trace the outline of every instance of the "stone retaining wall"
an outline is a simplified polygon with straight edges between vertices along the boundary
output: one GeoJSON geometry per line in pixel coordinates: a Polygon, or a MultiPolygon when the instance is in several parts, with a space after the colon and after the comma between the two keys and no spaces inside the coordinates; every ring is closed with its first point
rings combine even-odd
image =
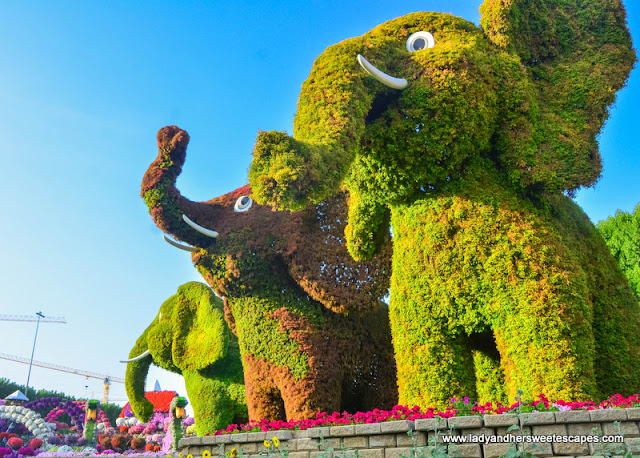
{"type": "Polygon", "coordinates": [[[289,458],[313,458],[354,457],[357,449],[359,458],[397,458],[413,456],[416,451],[418,456],[431,456],[436,447],[452,456],[475,458],[495,458],[505,455],[509,449],[516,447],[513,443],[471,443],[451,445],[445,445],[442,435],[465,436],[469,442],[476,436],[530,435],[535,436],[591,436],[591,441],[600,440],[605,436],[623,434],[625,444],[614,444],[618,450],[612,450],[608,444],[591,442],[535,442],[540,449],[534,449],[531,443],[517,445],[520,449],[539,457],[562,456],[573,456],[578,457],[600,455],[610,452],[614,455],[623,455],[622,450],[629,451],[640,457],[640,408],[599,410],[533,413],[517,415],[513,414],[456,417],[448,419],[429,419],[315,428],[304,430],[287,430],[200,437],[186,437],[179,442],[183,458],[189,453],[198,458],[207,450],[215,457],[235,449],[245,457],[255,458],[268,455],[263,441],[277,437],[280,441],[279,450],[287,450],[289,458]],[[519,426],[511,431],[507,430],[514,425],[519,426]]]}

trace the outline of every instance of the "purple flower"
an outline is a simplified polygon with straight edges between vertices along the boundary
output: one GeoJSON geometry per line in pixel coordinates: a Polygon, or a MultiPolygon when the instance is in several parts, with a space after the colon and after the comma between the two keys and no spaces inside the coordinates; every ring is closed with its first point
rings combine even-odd
{"type": "Polygon", "coordinates": [[[193,425],[195,423],[195,419],[193,417],[189,417],[184,420],[183,424],[185,427],[188,426],[193,425]]]}
{"type": "Polygon", "coordinates": [[[18,454],[20,454],[26,456],[35,456],[35,452],[32,447],[27,446],[26,447],[22,447],[18,450],[18,454]]]}
{"type": "Polygon", "coordinates": [[[61,438],[57,436],[53,435],[48,438],[47,437],[47,442],[51,445],[60,445],[61,443],[61,438]]]}

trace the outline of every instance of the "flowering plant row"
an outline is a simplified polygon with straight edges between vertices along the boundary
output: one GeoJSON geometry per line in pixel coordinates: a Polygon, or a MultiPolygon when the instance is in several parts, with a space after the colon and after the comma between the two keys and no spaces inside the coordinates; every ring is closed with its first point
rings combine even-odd
{"type": "Polygon", "coordinates": [[[224,430],[216,431],[214,435],[230,434],[243,432],[270,431],[285,429],[298,430],[324,426],[336,426],[367,423],[375,423],[399,420],[413,420],[438,417],[447,418],[466,415],[475,415],[576,410],[586,410],[636,407],[640,406],[640,393],[625,398],[619,394],[614,395],[599,404],[589,401],[580,402],[559,400],[551,401],[541,393],[535,401],[523,401],[517,397],[517,402],[509,406],[500,404],[470,402],[467,397],[459,399],[451,398],[451,405],[443,411],[437,411],[433,408],[428,408],[424,410],[418,406],[411,408],[405,406],[397,405],[390,411],[375,409],[369,412],[358,412],[354,414],[335,412],[331,414],[320,413],[313,419],[297,421],[269,421],[265,420],[253,421],[241,425],[233,424],[224,430]]]}

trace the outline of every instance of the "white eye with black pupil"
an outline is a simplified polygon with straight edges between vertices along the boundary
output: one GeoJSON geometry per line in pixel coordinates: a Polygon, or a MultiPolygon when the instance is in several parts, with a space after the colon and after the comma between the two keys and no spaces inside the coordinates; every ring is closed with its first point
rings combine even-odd
{"type": "Polygon", "coordinates": [[[435,41],[431,33],[422,31],[420,31],[412,34],[407,40],[406,45],[409,52],[414,52],[422,49],[431,48],[435,46],[435,41]]]}
{"type": "Polygon", "coordinates": [[[244,212],[248,211],[252,204],[252,200],[250,197],[246,196],[240,196],[242,197],[238,198],[234,206],[234,211],[237,212],[244,212]]]}

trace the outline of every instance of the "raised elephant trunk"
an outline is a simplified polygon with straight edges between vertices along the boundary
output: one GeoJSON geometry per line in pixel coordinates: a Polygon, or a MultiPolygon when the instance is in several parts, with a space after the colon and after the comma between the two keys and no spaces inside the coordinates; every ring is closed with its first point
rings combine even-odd
{"type": "Polygon", "coordinates": [[[329,47],[327,56],[321,56],[314,67],[308,80],[304,83],[299,102],[299,110],[294,121],[294,133],[293,138],[282,132],[260,132],[253,151],[254,158],[249,171],[249,179],[257,203],[269,205],[276,209],[298,210],[312,204],[316,204],[330,197],[340,188],[359,147],[359,141],[364,133],[366,116],[377,93],[388,91],[383,87],[373,89],[365,86],[365,75],[355,58],[356,53],[363,52],[363,43],[353,39],[347,41],[347,46],[355,53],[347,55],[339,52],[341,45],[329,47]],[[322,88],[316,91],[311,82],[332,79],[335,75],[334,68],[341,68],[340,74],[332,89],[322,88]],[[322,99],[322,107],[317,104],[322,99]]]}
{"type": "MultiPolygon", "coordinates": [[[[187,215],[196,215],[202,212],[202,207],[206,207],[210,204],[190,201],[182,196],[175,185],[185,160],[189,136],[186,132],[175,126],[168,126],[161,129],[157,135],[159,153],[157,158],[150,166],[143,178],[141,194],[156,225],[164,232],[197,247],[205,247],[211,244],[217,233],[203,228],[194,223],[187,215]]],[[[182,246],[178,247],[191,251],[197,251],[197,248],[182,246]]],[[[170,239],[166,240],[171,243],[170,239]]]]}

